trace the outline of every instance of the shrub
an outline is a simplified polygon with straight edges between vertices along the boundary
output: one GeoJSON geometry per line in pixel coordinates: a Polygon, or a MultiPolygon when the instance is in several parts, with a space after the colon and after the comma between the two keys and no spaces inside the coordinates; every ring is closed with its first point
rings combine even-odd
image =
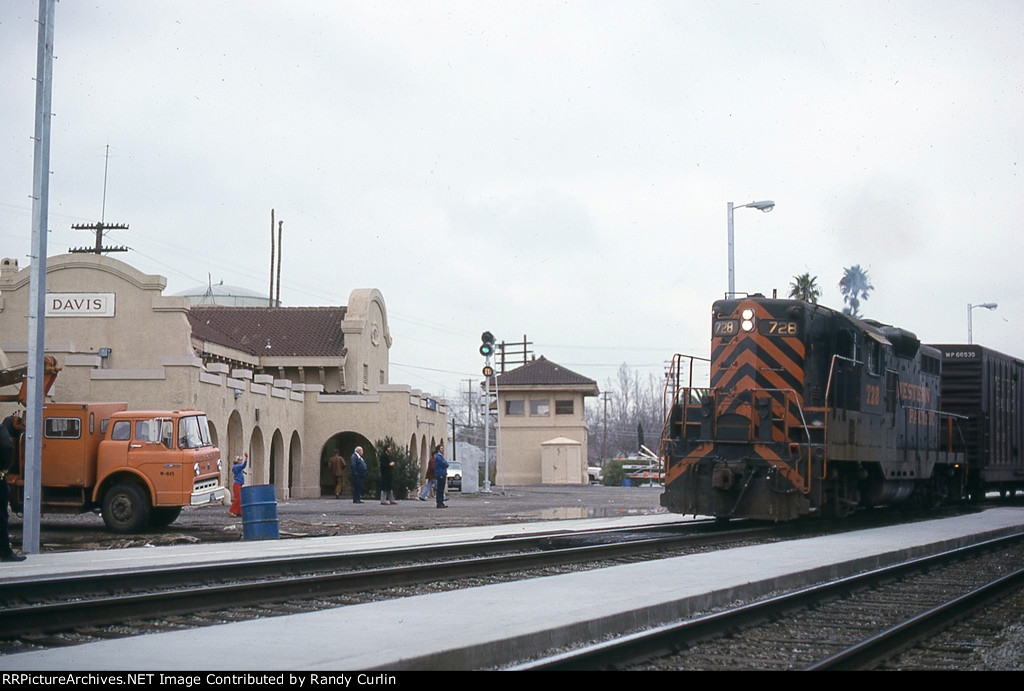
{"type": "Polygon", "coordinates": [[[620,460],[607,460],[603,467],[603,484],[606,486],[620,486],[625,476],[623,468],[623,462],[620,460]]]}

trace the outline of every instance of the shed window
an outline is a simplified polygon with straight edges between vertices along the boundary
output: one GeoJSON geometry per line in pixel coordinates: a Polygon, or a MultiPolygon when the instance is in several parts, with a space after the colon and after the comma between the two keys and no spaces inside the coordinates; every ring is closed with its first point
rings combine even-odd
{"type": "Polygon", "coordinates": [[[523,416],[525,413],[525,401],[521,399],[511,399],[505,401],[505,414],[508,416],[523,416]]]}
{"type": "Polygon", "coordinates": [[[567,400],[555,400],[555,415],[570,415],[574,414],[574,402],[571,398],[567,400]]]}

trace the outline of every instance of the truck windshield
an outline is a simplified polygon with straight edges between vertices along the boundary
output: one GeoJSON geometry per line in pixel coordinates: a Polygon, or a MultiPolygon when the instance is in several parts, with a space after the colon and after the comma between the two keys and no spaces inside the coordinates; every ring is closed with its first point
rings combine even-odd
{"type": "Polygon", "coordinates": [[[179,422],[179,440],[181,448],[198,448],[212,445],[207,418],[204,414],[195,416],[189,416],[181,418],[179,422]]]}

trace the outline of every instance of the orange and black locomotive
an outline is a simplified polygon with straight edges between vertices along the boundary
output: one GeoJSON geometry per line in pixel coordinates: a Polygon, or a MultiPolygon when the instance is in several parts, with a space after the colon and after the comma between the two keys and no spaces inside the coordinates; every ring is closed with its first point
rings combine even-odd
{"type": "Polygon", "coordinates": [[[662,449],[666,465],[662,505],[678,513],[784,521],[807,515],[846,515],[858,507],[909,501],[931,506],[964,497],[967,478],[963,455],[952,448],[954,414],[939,412],[941,351],[921,343],[914,333],[799,300],[768,298],[760,294],[719,300],[713,304],[710,388],[675,388],[671,391],[662,449]]]}

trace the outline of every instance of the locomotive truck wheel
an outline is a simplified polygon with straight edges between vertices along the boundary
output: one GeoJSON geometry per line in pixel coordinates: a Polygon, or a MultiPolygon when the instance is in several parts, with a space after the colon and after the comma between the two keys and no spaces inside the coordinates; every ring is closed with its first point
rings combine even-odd
{"type": "Polygon", "coordinates": [[[148,524],[152,510],[149,498],[146,492],[135,483],[121,483],[110,488],[103,497],[102,516],[107,528],[114,532],[123,533],[138,532],[148,524]]]}
{"type": "Polygon", "coordinates": [[[150,526],[156,528],[163,528],[168,526],[177,519],[181,512],[181,507],[153,507],[149,522],[150,526]]]}

